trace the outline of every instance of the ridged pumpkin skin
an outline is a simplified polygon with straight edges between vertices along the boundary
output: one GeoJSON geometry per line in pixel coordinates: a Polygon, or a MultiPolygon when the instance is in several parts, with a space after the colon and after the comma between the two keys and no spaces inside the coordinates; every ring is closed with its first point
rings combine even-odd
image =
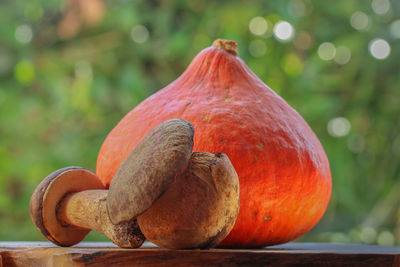
{"type": "Polygon", "coordinates": [[[228,236],[220,245],[226,247],[256,247],[282,243],[295,239],[310,230],[322,217],[330,200],[331,190],[331,177],[328,159],[317,137],[299,114],[279,96],[260,80],[232,50],[226,47],[236,48],[235,42],[219,40],[216,45],[203,50],[197,55],[183,74],[168,86],[149,97],[127,114],[109,134],[103,144],[99,153],[97,164],[97,173],[103,182],[108,186],[121,163],[149,131],[163,121],[174,118],[181,118],[189,121],[195,126],[194,151],[221,152],[227,154],[236,170],[240,181],[240,212],[234,227],[228,236]]]}

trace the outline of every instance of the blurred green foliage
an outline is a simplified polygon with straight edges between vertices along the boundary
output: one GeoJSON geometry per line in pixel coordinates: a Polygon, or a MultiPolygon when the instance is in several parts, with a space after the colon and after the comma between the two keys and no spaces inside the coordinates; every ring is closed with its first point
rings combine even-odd
{"type": "MultiPolygon", "coordinates": [[[[400,2],[385,0],[341,0],[332,2],[299,0],[269,1],[254,0],[244,1],[109,1],[97,0],[79,1],[2,0],[0,7],[0,240],[44,240],[30,221],[28,208],[31,192],[46,175],[59,168],[74,165],[95,169],[97,153],[106,135],[126,113],[141,101],[178,77],[196,54],[218,37],[237,41],[241,57],[255,73],[299,112],[311,126],[320,139],[330,160],[333,179],[333,194],[327,213],[318,225],[301,239],[309,241],[356,242],[387,244],[400,244],[400,23],[400,2]],[[294,28],[292,39],[279,40],[279,31],[276,27],[280,21],[286,21],[294,28]],[[372,41],[380,37],[387,42],[376,43],[376,50],[372,41]],[[389,52],[387,58],[380,60],[375,57],[389,52]]],[[[105,240],[100,234],[90,234],[88,240],[105,240]]],[[[290,29],[282,32],[290,35],[290,29]]]]}

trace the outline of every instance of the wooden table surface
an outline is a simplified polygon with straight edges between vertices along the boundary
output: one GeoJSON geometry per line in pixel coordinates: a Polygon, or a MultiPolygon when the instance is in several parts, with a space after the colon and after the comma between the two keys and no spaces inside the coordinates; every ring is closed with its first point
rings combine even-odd
{"type": "Polygon", "coordinates": [[[105,266],[238,266],[371,266],[400,266],[400,247],[382,246],[375,246],[352,244],[304,243],[291,243],[259,249],[220,249],[198,250],[175,250],[161,249],[147,242],[139,249],[122,249],[109,242],[84,242],[72,247],[58,247],[48,242],[0,242],[0,267],[7,266],[105,266]]]}

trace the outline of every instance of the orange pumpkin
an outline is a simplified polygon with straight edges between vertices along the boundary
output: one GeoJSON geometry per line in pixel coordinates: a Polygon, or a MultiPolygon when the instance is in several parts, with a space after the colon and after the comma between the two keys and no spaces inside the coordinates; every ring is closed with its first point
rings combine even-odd
{"type": "Polygon", "coordinates": [[[318,139],[303,118],[279,96],[260,80],[237,55],[236,42],[217,39],[211,47],[205,49],[197,55],[186,70],[178,79],[145,100],[126,115],[108,135],[99,153],[97,164],[97,173],[103,182],[108,186],[121,163],[149,131],[163,121],[174,118],[181,118],[189,121],[195,126],[194,151],[223,152],[229,156],[239,176],[240,184],[240,212],[234,227],[228,236],[220,245],[227,247],[255,247],[283,243],[297,238],[312,228],[324,214],[331,195],[331,177],[328,159],[318,139]]]}

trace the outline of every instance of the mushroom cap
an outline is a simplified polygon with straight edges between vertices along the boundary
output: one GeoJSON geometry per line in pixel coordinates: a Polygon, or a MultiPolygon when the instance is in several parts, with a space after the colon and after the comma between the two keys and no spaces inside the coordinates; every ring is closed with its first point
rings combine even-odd
{"type": "Polygon", "coordinates": [[[194,129],[191,123],[185,120],[179,119],[172,119],[161,123],[149,132],[121,165],[113,179],[110,185],[107,200],[107,208],[110,220],[115,224],[135,218],[149,208],[161,196],[180,173],[182,173],[188,164],[191,154],[193,146],[194,129]]]}
{"type": "Polygon", "coordinates": [[[98,189],[105,189],[100,179],[92,172],[86,169],[79,167],[66,167],[50,174],[38,185],[33,194],[30,201],[30,214],[32,219],[36,226],[47,239],[56,244],[62,246],[70,246],[80,242],[91,230],[66,224],[57,219],[57,210],[60,203],[67,194],[85,190],[98,189]]]}

